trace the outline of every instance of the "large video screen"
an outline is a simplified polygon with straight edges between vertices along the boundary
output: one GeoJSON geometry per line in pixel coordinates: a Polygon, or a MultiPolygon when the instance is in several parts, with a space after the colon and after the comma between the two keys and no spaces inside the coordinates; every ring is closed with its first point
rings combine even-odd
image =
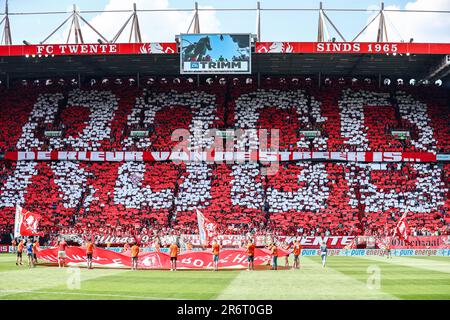
{"type": "Polygon", "coordinates": [[[182,34],[180,37],[180,74],[187,74],[247,74],[251,73],[251,39],[250,34],[182,34]]]}

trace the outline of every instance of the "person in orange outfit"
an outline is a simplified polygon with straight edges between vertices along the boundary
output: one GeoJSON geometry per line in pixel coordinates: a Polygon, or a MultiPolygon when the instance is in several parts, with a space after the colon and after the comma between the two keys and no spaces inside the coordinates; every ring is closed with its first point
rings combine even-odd
{"type": "Polygon", "coordinates": [[[32,252],[33,250],[34,267],[38,262],[37,257],[37,253],[39,250],[39,240],[38,241],[37,238],[33,244],[32,252]]]}
{"type": "Polygon", "coordinates": [[[177,267],[177,261],[178,253],[179,249],[177,244],[175,243],[177,242],[173,242],[170,246],[169,251],[170,255],[171,267],[171,271],[176,271],[177,267]]]}
{"type": "Polygon", "coordinates": [[[67,242],[63,239],[65,238],[61,238],[58,243],[58,265],[60,269],[62,265],[63,269],[64,268],[66,263],[66,254],[67,242]]]}
{"type": "Polygon", "coordinates": [[[24,247],[24,240],[21,240],[18,245],[17,248],[17,254],[16,265],[23,265],[22,262],[22,254],[24,247]]]}
{"type": "Polygon", "coordinates": [[[132,264],[131,269],[133,270],[137,270],[138,263],[138,259],[139,251],[140,251],[139,247],[137,243],[133,243],[135,244],[131,247],[131,256],[132,264]]]}
{"type": "Polygon", "coordinates": [[[12,253],[18,252],[17,251],[17,243],[15,239],[13,239],[11,243],[12,249],[12,253]]]}
{"type": "Polygon", "coordinates": [[[294,256],[293,269],[300,269],[300,258],[302,247],[299,241],[295,240],[294,243],[293,247],[293,251],[292,251],[294,256]]]}
{"type": "Polygon", "coordinates": [[[256,246],[254,244],[252,239],[249,239],[248,243],[246,247],[248,264],[248,269],[246,270],[254,270],[254,254],[256,246]]]}
{"type": "Polygon", "coordinates": [[[272,243],[270,247],[272,258],[272,270],[277,270],[277,266],[278,252],[278,248],[275,243],[272,243]]]}
{"type": "Polygon", "coordinates": [[[86,251],[87,265],[88,269],[93,269],[92,264],[93,254],[94,248],[94,244],[90,241],[88,240],[86,243],[86,251]]]}
{"type": "Polygon", "coordinates": [[[219,256],[220,246],[216,239],[215,241],[214,239],[212,246],[213,261],[214,267],[214,271],[218,271],[219,256]]]}
{"type": "Polygon", "coordinates": [[[385,254],[387,258],[392,258],[391,251],[391,247],[390,243],[388,243],[385,248],[385,254]]]}
{"type": "Polygon", "coordinates": [[[289,260],[290,254],[291,244],[286,242],[283,248],[283,249],[287,251],[287,253],[285,257],[285,267],[288,268],[289,268],[289,260]]]}
{"type": "Polygon", "coordinates": [[[155,250],[156,252],[160,252],[161,245],[160,244],[159,238],[157,238],[154,240],[154,244],[155,250]]]}

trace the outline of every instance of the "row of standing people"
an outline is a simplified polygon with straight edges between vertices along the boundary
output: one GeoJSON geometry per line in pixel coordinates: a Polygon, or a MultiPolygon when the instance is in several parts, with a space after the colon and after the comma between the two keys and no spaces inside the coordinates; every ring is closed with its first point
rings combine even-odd
{"type": "MultiPolygon", "coordinates": [[[[292,245],[288,244],[282,248],[289,252],[285,257],[285,267],[289,267],[289,259],[291,253],[294,256],[293,269],[300,269],[300,259],[302,247],[299,241],[295,240],[292,245]]],[[[29,238],[26,245],[29,267],[35,267],[37,263],[37,252],[39,249],[39,241],[32,242],[29,238]]],[[[124,246],[124,252],[130,250],[131,264],[131,270],[138,270],[138,260],[140,248],[137,242],[130,246],[127,242],[124,246]]],[[[245,246],[247,257],[247,271],[254,270],[254,259],[256,246],[251,238],[245,246]]],[[[180,251],[178,244],[174,241],[169,247],[169,251],[171,267],[171,271],[177,271],[177,265],[178,255],[180,251]]],[[[62,238],[58,243],[58,253],[57,255],[59,268],[66,266],[66,254],[67,242],[62,238]]],[[[272,242],[265,248],[271,251],[271,269],[277,271],[278,267],[279,248],[275,242],[272,242]]],[[[211,251],[213,258],[213,271],[219,271],[219,255],[222,247],[217,240],[213,240],[211,251]]],[[[93,264],[94,243],[88,239],[85,244],[87,268],[92,270],[93,264]]],[[[17,256],[16,265],[22,265],[22,255],[25,245],[25,241],[21,240],[17,246],[17,256]]],[[[324,242],[320,248],[320,252],[323,266],[325,268],[327,252],[327,247],[324,242]]],[[[193,248],[188,246],[188,250],[193,248]]],[[[155,249],[159,251],[159,246],[155,249]]]]}
{"type": "Polygon", "coordinates": [[[13,249],[16,253],[16,266],[23,265],[23,254],[25,250],[27,256],[28,262],[28,268],[35,267],[38,262],[37,255],[39,248],[39,240],[34,240],[34,241],[30,238],[26,239],[28,240],[22,239],[16,242],[15,238],[12,242],[13,249]]]}

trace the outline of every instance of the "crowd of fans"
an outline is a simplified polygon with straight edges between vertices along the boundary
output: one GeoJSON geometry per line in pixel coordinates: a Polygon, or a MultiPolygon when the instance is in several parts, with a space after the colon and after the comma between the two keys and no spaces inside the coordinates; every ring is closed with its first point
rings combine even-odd
{"type": "MultiPolygon", "coordinates": [[[[334,235],[387,234],[405,211],[414,235],[449,234],[449,183],[450,165],[416,163],[385,164],[292,162],[281,163],[272,171],[263,163],[241,163],[227,164],[158,162],[92,163],[73,161],[47,162],[20,162],[0,161],[0,232],[11,232],[16,204],[42,215],[41,228],[49,234],[64,233],[82,234],[89,232],[121,236],[136,234],[197,233],[196,207],[219,225],[221,233],[232,234],[253,233],[259,235],[270,233],[281,235],[334,235]]],[[[171,138],[175,129],[188,130],[191,134],[185,145],[192,151],[200,151],[214,144],[214,138],[205,133],[212,128],[246,130],[243,138],[235,141],[234,150],[274,149],[277,135],[271,129],[279,129],[279,150],[295,151],[426,151],[435,153],[449,150],[450,139],[448,110],[437,95],[416,98],[415,92],[397,91],[391,92],[370,88],[328,86],[320,91],[313,87],[294,87],[287,90],[268,83],[258,90],[252,82],[229,89],[224,85],[193,90],[189,83],[175,90],[167,81],[156,90],[88,88],[63,91],[32,88],[2,93],[0,104],[0,151],[17,150],[80,150],[169,151],[183,141],[171,138]],[[404,141],[392,135],[392,130],[409,131],[410,137],[404,141]],[[45,137],[46,131],[62,131],[62,136],[45,137]],[[267,142],[261,140],[260,129],[268,129],[267,142]],[[132,137],[130,131],[148,131],[147,135],[132,137]],[[318,131],[319,135],[308,137],[301,131],[318,131]]]]}

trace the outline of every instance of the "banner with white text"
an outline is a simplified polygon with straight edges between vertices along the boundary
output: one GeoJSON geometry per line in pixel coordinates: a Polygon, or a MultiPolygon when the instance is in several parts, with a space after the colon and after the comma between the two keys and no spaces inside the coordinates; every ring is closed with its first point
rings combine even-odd
{"type": "Polygon", "coordinates": [[[167,161],[220,163],[231,162],[235,163],[246,162],[254,162],[269,163],[274,162],[311,160],[322,161],[369,162],[426,162],[447,161],[448,159],[442,155],[438,158],[436,154],[429,152],[314,152],[267,152],[263,151],[237,152],[216,152],[214,150],[206,152],[164,152],[118,151],[116,152],[100,151],[12,151],[3,153],[4,159],[14,161],[76,161],[99,162],[125,162],[129,161],[142,162],[150,162],[167,161]]]}
{"type": "Polygon", "coordinates": [[[176,43],[168,43],[154,42],[152,43],[114,43],[102,44],[98,43],[90,44],[50,44],[28,45],[0,45],[0,56],[22,56],[31,58],[40,57],[58,56],[101,55],[113,55],[134,54],[138,55],[143,54],[177,54],[177,47],[176,43]]]}
{"type": "MultiPolygon", "coordinates": [[[[97,266],[115,268],[127,268],[131,267],[131,259],[129,251],[118,253],[107,249],[95,248],[93,255],[93,265],[97,266]]],[[[177,268],[182,269],[213,269],[213,254],[209,251],[188,251],[178,255],[177,268]]],[[[220,268],[237,269],[247,268],[247,254],[245,249],[221,250],[219,254],[219,264],[220,268]]],[[[149,252],[139,254],[138,261],[138,268],[145,269],[170,269],[170,255],[162,252],[149,252]]],[[[68,247],[66,250],[66,263],[70,266],[86,266],[86,249],[81,247],[68,247]]],[[[49,263],[57,263],[58,255],[58,248],[41,249],[37,254],[38,259],[42,260],[49,263]]],[[[254,260],[255,267],[267,264],[271,258],[271,254],[270,250],[264,249],[255,249],[254,260]]],[[[286,256],[288,252],[280,248],[278,248],[278,257],[286,256]]]]}

